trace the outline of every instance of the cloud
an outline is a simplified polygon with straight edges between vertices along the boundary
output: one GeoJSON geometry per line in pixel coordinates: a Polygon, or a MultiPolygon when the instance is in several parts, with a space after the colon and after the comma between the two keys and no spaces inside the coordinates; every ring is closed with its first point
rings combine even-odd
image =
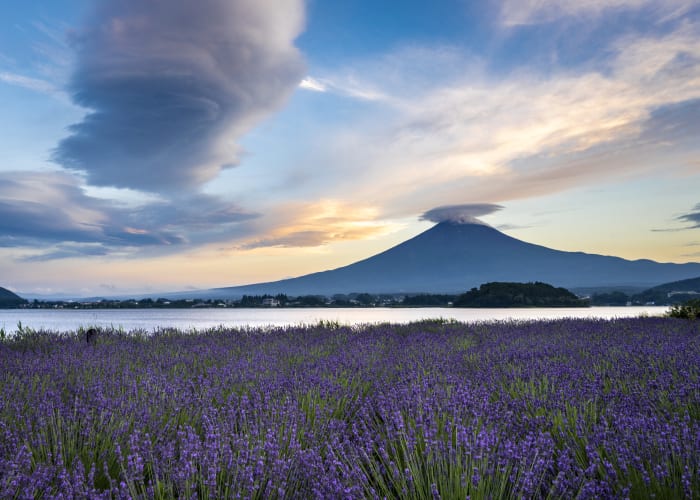
{"type": "Polygon", "coordinates": [[[20,262],[41,262],[64,259],[92,257],[99,256],[105,256],[109,253],[107,249],[101,245],[97,244],[87,244],[81,245],[68,243],[56,245],[54,249],[47,251],[25,256],[19,259],[20,262]]]}
{"type": "Polygon", "coordinates": [[[304,23],[304,0],[169,0],[107,0],[96,5],[86,27],[73,38],[77,62],[69,89],[75,103],[89,110],[84,119],[70,128],[71,135],[62,140],[54,152],[54,160],[69,169],[84,173],[89,184],[155,191],[184,189],[201,185],[238,161],[241,154],[235,141],[266,116],[279,108],[298,85],[304,73],[302,57],[293,44],[304,23]]]}
{"type": "Polygon", "coordinates": [[[0,64],[12,70],[0,71],[0,82],[54,97],[63,102],[68,103],[69,99],[65,89],[70,67],[72,63],[72,53],[68,45],[66,33],[70,32],[70,27],[62,22],[54,26],[44,22],[31,22],[32,41],[30,45],[34,57],[23,61],[21,73],[14,69],[19,67],[18,61],[4,56],[0,52],[0,64]]]}
{"type": "Polygon", "coordinates": [[[230,202],[211,195],[198,194],[171,200],[150,201],[138,206],[125,206],[112,200],[101,199],[87,195],[77,179],[65,173],[49,172],[0,172],[0,247],[29,248],[48,248],[48,250],[28,255],[25,260],[34,261],[117,254],[124,256],[136,254],[148,249],[164,252],[187,245],[191,247],[212,242],[228,241],[246,232],[245,223],[257,217],[230,202]]]}
{"type": "Polygon", "coordinates": [[[351,75],[342,75],[344,76],[333,78],[321,78],[307,77],[303,79],[299,85],[299,88],[320,93],[332,93],[341,96],[361,101],[377,102],[390,101],[389,94],[380,91],[376,88],[358,80],[357,78],[351,75]]]}
{"type": "Polygon", "coordinates": [[[260,248],[278,247],[287,248],[314,247],[323,245],[329,242],[330,238],[326,231],[314,230],[305,231],[287,232],[281,236],[258,239],[242,245],[240,248],[245,250],[260,248]]]}
{"type": "Polygon", "coordinates": [[[529,229],[533,227],[534,226],[529,225],[507,224],[509,223],[505,224],[501,224],[495,227],[500,231],[507,231],[514,230],[529,229]]]}
{"type": "Polygon", "coordinates": [[[700,204],[697,204],[689,213],[678,216],[676,220],[691,224],[691,225],[685,229],[695,229],[700,228],[700,204]]]}
{"type": "Polygon", "coordinates": [[[61,93],[61,91],[49,82],[43,80],[12,73],[4,72],[0,72],[0,81],[9,84],[45,94],[55,95],[61,93]]]}
{"type": "MultiPolygon", "coordinates": [[[[690,224],[690,226],[670,228],[655,228],[650,230],[653,232],[676,232],[700,228],[700,204],[696,204],[690,212],[676,216],[674,220],[690,224]]],[[[698,242],[692,242],[685,245],[687,246],[693,246],[700,245],[698,242]]]]}
{"type": "Polygon", "coordinates": [[[102,205],[99,201],[86,198],[77,184],[69,175],[54,173],[1,172],[0,177],[0,232],[3,236],[5,246],[24,244],[28,241],[60,242],[64,241],[79,242],[93,242],[98,238],[99,228],[106,220],[102,205]]]}
{"type": "Polygon", "coordinates": [[[421,220],[425,220],[437,223],[446,222],[450,222],[462,224],[485,224],[477,218],[494,213],[504,208],[503,206],[489,203],[478,203],[476,204],[467,204],[438,207],[427,211],[421,216],[421,220]]]}
{"type": "Polygon", "coordinates": [[[665,20],[679,17],[692,9],[695,4],[694,0],[588,0],[584,1],[576,0],[505,0],[501,5],[501,22],[507,26],[549,23],[563,18],[582,17],[597,17],[610,10],[637,10],[647,8],[652,9],[659,14],[658,19],[665,20]]]}
{"type": "Polygon", "coordinates": [[[300,82],[299,87],[302,89],[323,93],[327,91],[327,86],[322,82],[312,77],[306,77],[300,82]]]}
{"type": "Polygon", "coordinates": [[[156,230],[178,235],[181,243],[193,246],[214,242],[224,242],[246,234],[245,223],[258,218],[259,214],[247,211],[229,201],[211,195],[201,194],[194,194],[171,200],[167,200],[149,203],[137,208],[128,210],[128,221],[133,228],[132,233],[136,235],[144,231],[147,235],[156,230]]]}
{"type": "MultiPolygon", "coordinates": [[[[424,47],[415,59],[403,48],[403,59],[417,64],[408,68],[392,62],[385,68],[373,61],[354,70],[365,77],[367,88],[391,89],[392,99],[374,107],[360,120],[327,134],[327,154],[316,161],[324,167],[313,172],[307,184],[315,183],[328,196],[343,200],[348,195],[368,200],[380,200],[383,217],[405,217],[420,212],[426,206],[458,204],[467,197],[492,202],[527,198],[551,194],[572,188],[658,172],[668,173],[676,158],[687,163],[681,152],[697,150],[697,142],[688,131],[698,130],[697,111],[700,107],[700,25],[686,23],[662,35],[627,35],[609,43],[595,62],[578,69],[553,67],[540,74],[531,70],[493,76],[479,60],[451,66],[461,68],[431,82],[416,85],[412,74],[422,74],[432,67],[424,47]]],[[[438,47],[440,60],[453,56],[438,47]]]]}
{"type": "Polygon", "coordinates": [[[292,248],[319,247],[330,243],[342,241],[361,240],[389,233],[395,229],[397,225],[387,222],[378,222],[379,214],[375,207],[349,202],[348,203],[330,199],[326,199],[311,203],[286,203],[271,209],[267,215],[258,220],[255,229],[255,237],[247,239],[235,248],[246,250],[275,247],[292,248]]]}

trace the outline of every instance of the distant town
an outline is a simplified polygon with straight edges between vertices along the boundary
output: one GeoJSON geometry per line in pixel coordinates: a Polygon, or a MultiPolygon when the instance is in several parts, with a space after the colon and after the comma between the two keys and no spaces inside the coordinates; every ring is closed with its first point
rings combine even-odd
{"type": "Polygon", "coordinates": [[[28,300],[0,287],[0,308],[39,309],[141,309],[234,308],[294,308],[327,307],[347,308],[358,307],[475,307],[488,308],[511,307],[574,307],[607,306],[672,305],[681,304],[700,297],[700,277],[687,280],[660,285],[640,292],[628,293],[617,290],[608,291],[602,290],[573,293],[565,288],[557,287],[541,282],[518,283],[514,282],[493,282],[485,283],[462,294],[432,294],[428,293],[394,294],[352,293],[347,294],[295,296],[284,294],[245,295],[233,298],[202,297],[198,298],[98,298],[71,300],[28,300]]]}
{"type": "Polygon", "coordinates": [[[140,309],[161,308],[165,309],[192,308],[272,308],[337,307],[341,308],[354,307],[414,307],[419,306],[448,307],[453,305],[456,295],[421,295],[412,297],[387,295],[374,295],[363,293],[329,297],[312,295],[296,297],[289,297],[285,294],[246,296],[236,300],[206,299],[199,298],[174,300],[162,298],[128,299],[123,300],[105,299],[85,301],[47,301],[33,300],[16,306],[23,309],[140,309]]]}

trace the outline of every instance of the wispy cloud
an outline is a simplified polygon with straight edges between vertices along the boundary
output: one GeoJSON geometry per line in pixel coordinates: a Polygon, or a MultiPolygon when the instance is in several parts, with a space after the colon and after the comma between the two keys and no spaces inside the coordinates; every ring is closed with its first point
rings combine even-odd
{"type": "Polygon", "coordinates": [[[326,85],[322,82],[312,77],[306,77],[300,82],[299,87],[303,89],[322,93],[327,91],[326,85]]]}
{"type": "Polygon", "coordinates": [[[51,83],[44,80],[25,76],[18,74],[6,72],[0,72],[0,81],[10,85],[21,87],[29,90],[52,95],[61,94],[62,90],[58,88],[51,83]]]}
{"type": "Polygon", "coordinates": [[[500,224],[495,227],[500,231],[509,231],[514,230],[529,229],[533,227],[534,226],[529,225],[507,224],[500,224]]]}
{"type": "Polygon", "coordinates": [[[19,259],[20,262],[42,262],[56,260],[75,258],[85,258],[90,257],[105,256],[109,254],[108,250],[103,246],[99,244],[73,244],[67,243],[65,244],[59,244],[49,250],[26,255],[19,259]]]}
{"type": "Polygon", "coordinates": [[[650,8],[659,13],[658,18],[665,20],[680,17],[698,4],[692,0],[588,0],[584,1],[576,0],[505,0],[501,5],[501,22],[505,25],[510,26],[551,22],[562,18],[579,17],[583,16],[596,17],[601,15],[610,10],[638,10],[644,8],[650,8]]]}
{"type": "MultiPolygon", "coordinates": [[[[653,157],[672,147],[675,141],[687,139],[684,130],[695,130],[697,121],[693,112],[664,114],[659,111],[683,104],[689,111],[700,98],[700,26],[687,23],[664,35],[630,36],[611,42],[596,70],[590,66],[578,71],[552,68],[546,75],[520,71],[496,79],[478,61],[460,65],[461,75],[452,72],[443,79],[417,86],[409,82],[413,73],[424,73],[420,67],[404,68],[394,65],[382,71],[381,65],[367,65],[372,71],[359,70],[381,94],[391,93],[390,107],[382,107],[382,121],[370,120],[340,131],[328,143],[328,159],[316,174],[324,179],[324,191],[341,200],[346,192],[365,199],[382,200],[380,213],[389,218],[419,213],[432,205],[464,203],[465,198],[496,202],[555,193],[576,186],[604,181],[659,167],[653,157]]],[[[423,48],[418,61],[428,59],[423,48]]]]}
{"type": "Polygon", "coordinates": [[[70,27],[60,22],[53,23],[45,20],[32,22],[25,31],[32,34],[32,40],[29,45],[32,50],[32,57],[21,61],[7,57],[0,53],[0,62],[4,68],[0,70],[0,82],[21,87],[26,89],[56,97],[63,101],[68,101],[69,97],[66,91],[66,86],[69,72],[73,61],[72,52],[69,45],[69,39],[70,27]]]}
{"type": "MultiPolygon", "coordinates": [[[[696,204],[689,212],[675,216],[673,220],[682,222],[689,225],[679,227],[657,228],[651,229],[652,232],[677,232],[700,228],[700,204],[696,204]]],[[[685,245],[686,246],[695,246],[700,245],[700,242],[692,242],[685,245]]]]}
{"type": "Polygon", "coordinates": [[[287,203],[275,208],[265,217],[258,221],[257,232],[262,235],[243,241],[237,248],[245,250],[273,247],[316,247],[339,241],[360,240],[388,233],[396,229],[395,225],[388,222],[378,222],[378,210],[371,206],[326,199],[311,203],[287,203]]]}
{"type": "Polygon", "coordinates": [[[214,178],[223,169],[235,164],[241,155],[235,141],[264,117],[280,107],[302,79],[305,65],[293,42],[303,27],[304,5],[302,0],[221,0],[150,2],[138,0],[109,0],[95,5],[93,14],[86,26],[75,35],[77,65],[69,88],[76,103],[90,110],[83,121],[71,127],[71,134],[58,145],[54,157],[62,166],[85,174],[89,184],[157,191],[197,187],[214,178]]]}
{"type": "Polygon", "coordinates": [[[329,78],[321,78],[307,77],[303,79],[299,85],[300,89],[322,93],[332,93],[341,96],[363,101],[389,101],[390,97],[385,93],[365,82],[360,81],[353,76],[345,75],[341,77],[329,78]]]}
{"type": "Polygon", "coordinates": [[[683,222],[691,224],[687,229],[695,229],[700,228],[700,204],[697,204],[692,210],[691,212],[678,216],[676,219],[683,222]]]}

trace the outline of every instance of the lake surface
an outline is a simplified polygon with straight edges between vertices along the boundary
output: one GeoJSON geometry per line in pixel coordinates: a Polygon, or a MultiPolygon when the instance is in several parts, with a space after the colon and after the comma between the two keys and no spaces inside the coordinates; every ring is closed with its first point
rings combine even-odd
{"type": "Polygon", "coordinates": [[[182,329],[203,329],[221,326],[281,326],[307,324],[315,324],[321,320],[336,321],[342,324],[390,323],[404,323],[433,318],[443,318],[466,322],[472,322],[517,319],[526,320],[565,318],[600,318],[609,319],[645,315],[656,316],[663,315],[669,308],[664,306],[642,306],[634,307],[551,308],[523,309],[472,309],[450,308],[357,308],[251,309],[159,309],[41,310],[0,310],[0,327],[10,334],[15,331],[19,322],[30,328],[57,331],[72,331],[80,327],[92,326],[122,328],[128,331],[137,329],[151,331],[159,327],[172,327],[182,329]]]}

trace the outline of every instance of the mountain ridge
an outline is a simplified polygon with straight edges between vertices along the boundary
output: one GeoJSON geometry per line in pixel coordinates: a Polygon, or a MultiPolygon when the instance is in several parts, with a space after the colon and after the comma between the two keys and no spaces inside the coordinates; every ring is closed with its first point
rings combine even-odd
{"type": "Polygon", "coordinates": [[[22,304],[27,303],[27,301],[18,295],[0,286],[0,307],[16,307],[22,304]]]}
{"type": "Polygon", "coordinates": [[[677,291],[696,292],[700,292],[700,275],[699,277],[691,278],[683,280],[660,284],[647,291],[659,291],[672,292],[677,291]]]}
{"type": "Polygon", "coordinates": [[[348,265],[333,269],[277,281],[213,289],[200,292],[200,296],[231,298],[254,294],[321,295],[360,292],[393,294],[434,293],[461,293],[483,283],[495,281],[527,282],[542,281],[566,288],[630,286],[647,287],[700,275],[700,263],[659,263],[648,259],[628,260],[619,257],[557,250],[516,239],[484,224],[441,222],[416,236],[382,252],[348,265]]]}

